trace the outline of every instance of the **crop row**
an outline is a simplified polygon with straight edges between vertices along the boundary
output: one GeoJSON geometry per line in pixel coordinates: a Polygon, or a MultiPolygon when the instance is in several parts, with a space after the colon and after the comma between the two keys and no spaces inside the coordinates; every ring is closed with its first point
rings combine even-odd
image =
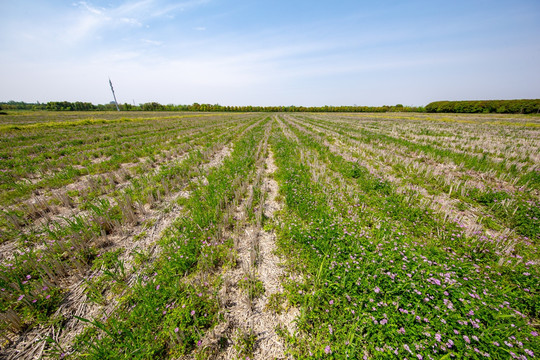
{"type": "MultiPolygon", "coordinates": [[[[3,331],[16,334],[38,323],[47,323],[48,319],[69,294],[65,293],[66,285],[87,274],[90,269],[101,269],[104,250],[119,247],[115,242],[120,235],[139,223],[148,228],[155,219],[148,216],[153,212],[151,207],[174,200],[179,192],[189,184],[189,179],[200,177],[208,161],[231,140],[240,133],[246,131],[253,121],[244,124],[240,124],[234,132],[223,135],[211,131],[191,144],[195,147],[181,161],[164,164],[156,171],[149,171],[142,176],[135,177],[125,186],[93,200],[83,199],[71,216],[47,223],[43,228],[18,233],[21,239],[17,244],[18,249],[14,251],[3,261],[0,279],[2,283],[2,300],[1,304],[4,315],[3,331]]],[[[100,291],[88,288],[95,293],[90,295],[97,301],[101,301],[100,291]]],[[[145,235],[140,233],[134,239],[128,236],[131,240],[136,241],[145,235]]]]}
{"type": "MultiPolygon", "coordinates": [[[[370,142],[386,145],[392,145],[406,150],[419,152],[446,161],[451,161],[468,169],[484,172],[494,172],[503,180],[535,170],[536,164],[535,159],[538,143],[535,139],[538,132],[537,127],[530,129],[518,123],[514,125],[483,125],[475,123],[464,125],[460,123],[450,128],[447,122],[445,127],[434,126],[430,121],[414,121],[412,126],[405,127],[408,136],[403,136],[398,130],[405,125],[401,122],[397,125],[390,120],[382,121],[378,119],[366,119],[369,121],[354,121],[349,118],[344,120],[333,120],[330,125],[339,127],[341,131],[350,131],[355,135],[367,138],[370,142]],[[408,140],[415,132],[431,131],[439,135],[440,144],[433,141],[427,142],[418,141],[415,137],[408,140]],[[489,143],[504,145],[497,155],[490,152],[485,140],[474,145],[475,140],[480,138],[483,134],[488,135],[489,143]],[[461,146],[465,149],[457,150],[452,145],[452,135],[461,132],[468,135],[460,137],[461,146]],[[510,150],[514,152],[522,150],[519,157],[523,162],[514,162],[508,154],[510,150]],[[520,140],[524,141],[525,146],[518,146],[515,142],[520,140]],[[496,135],[491,133],[495,131],[496,135]]],[[[439,122],[433,122],[436,126],[439,122]]]]}
{"type": "Polygon", "coordinates": [[[226,136],[229,131],[235,132],[234,127],[213,127],[212,129],[202,128],[196,133],[177,137],[180,144],[173,151],[167,152],[161,156],[153,156],[137,163],[129,164],[124,163],[119,169],[110,171],[96,175],[90,175],[84,176],[76,181],[52,192],[49,196],[39,195],[12,207],[12,210],[5,212],[6,218],[16,227],[24,226],[26,221],[35,221],[40,217],[50,218],[49,214],[61,213],[63,208],[76,208],[80,205],[84,206],[102,195],[117,192],[131,183],[135,183],[139,186],[144,186],[145,181],[152,172],[157,172],[164,168],[170,166],[190,152],[196,150],[201,151],[199,147],[206,144],[210,141],[220,142],[222,137],[226,136]]]}
{"type": "Polygon", "coordinates": [[[398,193],[392,184],[372,174],[365,168],[331,152],[315,138],[290,128],[299,142],[277,135],[273,138],[280,186],[285,198],[286,210],[282,218],[280,244],[286,251],[305,281],[288,283],[288,299],[302,308],[298,323],[300,334],[284,334],[292,345],[294,356],[319,358],[325,356],[360,358],[429,358],[454,357],[477,358],[502,358],[526,356],[539,351],[533,320],[538,317],[538,270],[525,258],[499,264],[499,258],[487,244],[480,245],[467,237],[458,224],[445,220],[406,195],[398,193]]]}
{"type": "Polygon", "coordinates": [[[207,127],[222,126],[228,122],[219,116],[206,120],[193,125],[193,121],[187,118],[154,120],[142,119],[131,121],[116,120],[103,124],[99,122],[74,126],[64,126],[63,122],[53,123],[62,125],[61,128],[17,130],[7,131],[2,138],[4,151],[0,154],[0,162],[3,169],[0,179],[2,204],[7,205],[18,201],[22,197],[26,197],[33,192],[52,189],[68,184],[81,176],[89,174],[98,174],[119,168],[122,163],[138,162],[140,158],[152,157],[178,146],[185,135],[207,127]]]}
{"type": "Polygon", "coordinates": [[[525,243],[528,237],[534,240],[540,231],[540,223],[538,209],[538,194],[533,184],[527,184],[520,186],[516,186],[498,179],[491,179],[483,173],[469,168],[457,159],[451,159],[451,163],[445,163],[441,157],[425,158],[421,155],[415,155],[423,150],[411,145],[410,149],[404,150],[386,145],[374,144],[369,136],[349,133],[343,136],[327,128],[312,123],[311,125],[328,132],[328,136],[332,139],[331,133],[338,135],[347,145],[343,147],[353,152],[353,156],[364,161],[368,161],[375,165],[384,173],[399,181],[408,183],[409,187],[421,188],[433,195],[449,199],[449,206],[455,203],[458,211],[464,214],[473,213],[480,217],[486,228],[501,232],[508,228],[525,237],[525,243]],[[357,153],[359,149],[363,150],[361,155],[357,153]]]}
{"type": "Polygon", "coordinates": [[[260,123],[234,143],[234,149],[230,156],[224,159],[222,166],[210,170],[206,176],[206,182],[200,182],[191,189],[190,196],[183,202],[184,210],[160,240],[161,253],[159,258],[141,273],[113,314],[104,319],[94,320],[93,326],[77,339],[77,351],[85,353],[87,357],[94,359],[109,358],[160,358],[190,353],[202,338],[204,331],[218,322],[219,302],[217,296],[220,278],[211,276],[212,269],[223,266],[230,258],[228,253],[233,247],[232,239],[223,237],[228,226],[233,226],[231,212],[242,196],[241,184],[253,176],[255,163],[260,152],[254,150],[263,138],[264,123],[260,123]],[[142,325],[140,319],[146,319],[142,325]]]}

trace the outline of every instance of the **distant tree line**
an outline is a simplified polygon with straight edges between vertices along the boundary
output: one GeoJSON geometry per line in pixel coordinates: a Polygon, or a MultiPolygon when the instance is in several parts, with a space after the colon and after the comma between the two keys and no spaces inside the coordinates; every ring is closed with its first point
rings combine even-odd
{"type": "Polygon", "coordinates": [[[407,107],[400,104],[393,106],[381,106],[377,107],[373,106],[328,106],[316,107],[294,106],[295,105],[287,106],[224,106],[217,104],[203,104],[195,103],[191,105],[174,105],[172,104],[164,105],[154,102],[140,105],[139,109],[131,109],[131,110],[154,111],[184,111],[223,112],[382,112],[397,111],[422,112],[425,110],[420,107],[407,107]]]}
{"type": "Polygon", "coordinates": [[[428,104],[425,108],[426,112],[449,113],[502,113],[523,114],[540,113],[540,99],[525,99],[521,100],[487,100],[465,101],[438,101],[428,104]]]}
{"type": "Polygon", "coordinates": [[[48,102],[46,105],[46,110],[57,111],[91,111],[96,110],[96,106],[91,103],[87,102],[71,102],[63,101],[61,102],[48,102]]]}
{"type": "Polygon", "coordinates": [[[95,105],[89,102],[78,102],[58,101],[54,101],[46,103],[35,102],[37,103],[31,103],[12,101],[0,102],[0,106],[5,110],[39,110],[62,111],[112,111],[117,109],[114,104],[103,104],[95,105]]]}
{"type": "MultiPolygon", "coordinates": [[[[292,106],[225,106],[217,104],[204,104],[194,103],[190,105],[178,105],[170,104],[164,105],[157,102],[150,102],[138,105],[124,104],[119,104],[120,110],[125,111],[179,111],[212,112],[381,112],[424,112],[447,113],[506,113],[523,114],[540,113],[540,98],[531,100],[489,100],[467,101],[439,101],[433,102],[424,107],[403,106],[402,104],[377,106],[324,106],[318,107],[292,106]]],[[[78,102],[56,101],[45,103],[31,103],[11,101],[7,102],[0,102],[0,107],[4,110],[39,110],[62,111],[117,111],[114,103],[95,105],[89,102],[78,102]]]]}
{"type": "MultiPolygon", "coordinates": [[[[424,107],[412,107],[399,104],[392,106],[325,106],[320,107],[288,106],[225,106],[217,104],[204,104],[194,103],[190,105],[179,105],[169,104],[165,105],[155,102],[151,102],[137,105],[126,104],[119,104],[120,110],[125,111],[179,111],[212,112],[399,112],[424,112],[424,107]]],[[[39,110],[62,111],[116,111],[114,103],[94,105],[88,102],[79,102],[57,101],[45,103],[31,103],[10,101],[8,102],[0,102],[0,105],[6,110],[39,110]]]]}

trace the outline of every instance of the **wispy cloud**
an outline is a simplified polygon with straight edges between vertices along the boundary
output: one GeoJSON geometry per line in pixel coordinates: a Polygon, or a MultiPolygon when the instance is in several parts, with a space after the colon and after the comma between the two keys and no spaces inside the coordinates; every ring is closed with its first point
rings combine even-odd
{"type": "Polygon", "coordinates": [[[155,46],[159,46],[163,45],[163,43],[162,41],[158,41],[147,39],[142,39],[141,41],[145,44],[147,44],[155,46]]]}
{"type": "Polygon", "coordinates": [[[193,0],[191,1],[178,2],[170,5],[163,5],[154,7],[152,14],[153,17],[163,16],[180,11],[184,11],[188,10],[210,3],[210,0],[193,0]]]}
{"type": "Polygon", "coordinates": [[[79,1],[79,2],[74,4],[74,5],[85,9],[91,13],[98,15],[100,15],[103,13],[104,9],[99,9],[94,7],[90,5],[85,1],[79,1]]]}
{"type": "Polygon", "coordinates": [[[153,0],[141,0],[137,1],[127,1],[117,6],[101,7],[96,6],[87,1],[82,1],[72,4],[80,11],[74,14],[68,28],[65,32],[65,39],[72,44],[85,40],[89,37],[96,36],[101,36],[112,30],[126,28],[128,31],[130,28],[147,26],[161,17],[173,17],[177,13],[203,5],[209,2],[208,0],[195,0],[171,4],[167,1],[153,0]]]}

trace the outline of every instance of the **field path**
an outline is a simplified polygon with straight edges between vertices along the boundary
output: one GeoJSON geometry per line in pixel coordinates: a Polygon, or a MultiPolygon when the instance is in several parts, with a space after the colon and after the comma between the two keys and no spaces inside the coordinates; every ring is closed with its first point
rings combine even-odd
{"type": "MultiPolygon", "coordinates": [[[[275,253],[276,247],[276,236],[274,232],[261,230],[258,235],[259,241],[258,273],[265,289],[265,294],[258,299],[254,307],[253,326],[258,338],[258,344],[253,357],[258,359],[284,358],[284,346],[281,340],[276,333],[276,327],[281,326],[285,328],[290,332],[294,332],[293,319],[299,315],[298,309],[290,309],[289,311],[278,314],[267,308],[268,303],[271,296],[283,292],[281,281],[285,274],[284,267],[280,265],[282,261],[275,253]]],[[[275,211],[280,210],[280,205],[275,201],[278,194],[278,184],[271,176],[276,170],[272,152],[269,150],[269,155],[266,160],[266,177],[264,181],[264,189],[268,194],[267,199],[264,204],[264,213],[266,217],[273,218],[275,211]]]]}
{"type": "MultiPolygon", "coordinates": [[[[237,359],[247,356],[251,359],[279,359],[288,358],[285,354],[285,346],[275,331],[278,326],[294,332],[293,319],[298,316],[298,309],[289,309],[278,314],[267,307],[272,295],[283,293],[281,282],[285,274],[280,257],[275,254],[276,246],[276,234],[271,230],[263,230],[259,224],[248,223],[245,227],[239,226],[235,237],[237,256],[237,266],[223,273],[223,285],[219,293],[220,301],[225,321],[221,323],[202,340],[202,348],[210,349],[211,357],[217,359],[237,359]],[[240,283],[247,278],[253,278],[261,282],[265,293],[257,297],[251,297],[240,283]],[[251,337],[252,352],[251,356],[247,355],[244,341],[251,337]],[[227,338],[227,346],[222,345],[227,338]]],[[[260,186],[264,200],[255,211],[272,220],[276,211],[280,209],[280,205],[276,200],[278,193],[278,184],[272,177],[276,167],[271,150],[264,149],[262,153],[267,153],[267,157],[259,160],[254,182],[248,188],[248,194],[236,210],[235,218],[241,225],[246,221],[247,209],[253,200],[255,186],[260,186]]]]}

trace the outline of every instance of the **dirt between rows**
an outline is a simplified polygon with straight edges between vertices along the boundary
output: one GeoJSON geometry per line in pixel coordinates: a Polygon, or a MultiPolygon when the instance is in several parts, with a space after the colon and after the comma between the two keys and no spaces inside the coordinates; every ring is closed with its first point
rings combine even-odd
{"type": "MultiPolygon", "coordinates": [[[[418,185],[414,185],[404,182],[403,180],[392,175],[391,167],[380,162],[378,164],[378,168],[373,167],[371,164],[353,155],[352,149],[348,149],[344,144],[338,145],[329,142],[325,139],[318,139],[334,153],[341,156],[347,161],[357,163],[367,169],[370,173],[375,174],[396,185],[398,192],[404,193],[412,191],[426,200],[421,202],[434,211],[443,214],[446,219],[457,220],[464,230],[467,236],[477,236],[485,233],[498,244],[501,249],[506,255],[510,255],[514,250],[517,243],[524,241],[523,237],[519,236],[509,229],[504,229],[500,231],[485,228],[478,220],[482,213],[479,209],[474,208],[470,208],[466,210],[458,210],[456,207],[456,200],[451,198],[447,193],[441,193],[436,195],[432,195],[425,189],[418,185]]],[[[288,120],[301,131],[311,134],[313,136],[318,136],[317,134],[309,130],[292,119],[288,120]]]]}
{"type": "MultiPolygon", "coordinates": [[[[218,359],[235,359],[242,358],[246,355],[240,347],[241,339],[250,335],[254,336],[253,353],[250,359],[279,359],[288,358],[283,340],[276,334],[276,327],[282,327],[291,333],[295,332],[294,320],[299,314],[298,309],[290,308],[278,314],[269,308],[269,298],[283,292],[281,281],[286,275],[282,259],[275,254],[276,246],[276,236],[274,232],[261,229],[260,226],[251,224],[246,227],[242,227],[240,234],[230,234],[235,237],[237,257],[237,267],[226,271],[222,275],[224,284],[219,292],[219,300],[223,307],[224,321],[219,324],[203,338],[201,348],[211,349],[211,358],[218,359]],[[253,300],[240,285],[240,281],[249,277],[254,277],[262,283],[265,293],[253,300]],[[220,348],[219,342],[226,338],[228,343],[225,349],[220,348]]],[[[270,150],[264,162],[265,170],[262,166],[257,169],[255,179],[262,178],[261,189],[266,194],[262,209],[267,219],[274,219],[275,212],[282,207],[276,200],[278,192],[278,185],[271,175],[277,170],[270,150]]],[[[253,187],[259,184],[252,183],[247,190],[248,194],[236,209],[234,217],[238,225],[244,223],[246,216],[246,207],[253,193],[253,187]]]]}
{"type": "MultiPolygon", "coordinates": [[[[13,337],[9,346],[3,350],[5,358],[9,360],[21,359],[25,360],[36,359],[49,355],[53,356],[50,352],[57,345],[47,345],[46,338],[50,337],[58,345],[68,353],[72,351],[71,347],[75,338],[86,328],[86,324],[78,320],[75,316],[90,319],[101,319],[110,315],[118,305],[118,299],[123,296],[125,291],[117,295],[108,290],[103,296],[106,300],[105,305],[90,301],[85,290],[87,281],[100,274],[99,270],[94,271],[89,269],[84,275],[76,272],[62,281],[66,294],[60,306],[51,318],[56,319],[63,319],[61,328],[44,325],[36,327],[18,336],[13,337]]],[[[118,229],[113,233],[98,240],[105,245],[101,248],[102,252],[123,249],[122,255],[118,258],[125,264],[127,290],[144,268],[150,266],[160,253],[160,249],[157,245],[157,241],[165,230],[171,226],[176,218],[182,214],[183,208],[177,204],[178,198],[189,197],[189,191],[181,190],[164,198],[158,207],[154,208],[146,207],[144,213],[138,215],[138,225],[118,229]],[[137,266],[134,257],[134,250],[146,253],[149,257],[143,266],[137,266]],[[149,228],[143,224],[154,224],[149,228]]],[[[206,165],[205,170],[220,166],[225,158],[231,154],[231,146],[225,146],[215,154],[206,165]]]]}
{"type": "MultiPolygon", "coordinates": [[[[396,157],[399,161],[407,164],[412,163],[416,165],[428,166],[430,172],[436,175],[452,176],[460,180],[465,175],[471,178],[466,180],[468,186],[477,188],[482,190],[487,186],[508,192],[515,193],[518,189],[513,183],[488,172],[481,172],[471,169],[465,170],[453,163],[446,163],[437,161],[428,155],[416,153],[410,154],[406,148],[395,144],[391,145],[379,143],[375,146],[352,139],[348,139],[349,142],[355,145],[357,149],[362,149],[369,152],[374,153],[385,151],[391,156],[396,157]]],[[[329,133],[336,137],[342,137],[334,131],[312,124],[308,124],[324,133],[329,133]]],[[[537,192],[534,196],[538,196],[537,192]]]]}

